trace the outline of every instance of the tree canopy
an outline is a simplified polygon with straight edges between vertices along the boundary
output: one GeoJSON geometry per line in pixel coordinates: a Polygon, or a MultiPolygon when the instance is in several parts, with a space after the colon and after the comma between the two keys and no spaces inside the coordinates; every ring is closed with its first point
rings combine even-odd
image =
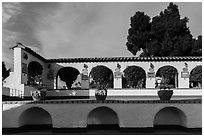
{"type": "Polygon", "coordinates": [[[58,72],[57,75],[59,76],[61,80],[65,82],[68,89],[71,89],[71,87],[74,82],[77,78],[77,76],[78,76],[80,72],[76,69],[72,67],[63,67],[65,68],[61,68],[58,72]]]}
{"type": "Polygon", "coordinates": [[[144,70],[140,67],[136,66],[128,66],[124,71],[124,78],[125,78],[127,83],[126,87],[131,88],[145,88],[146,74],[144,70]]]}
{"type": "Polygon", "coordinates": [[[108,68],[104,66],[100,65],[97,66],[92,68],[92,69],[90,73],[90,74],[93,79],[93,81],[90,86],[93,87],[97,86],[98,83],[98,87],[100,85],[105,85],[109,88],[113,88],[113,75],[112,71],[108,68]],[[96,84],[95,86],[93,85],[96,84]]]}
{"type": "Polygon", "coordinates": [[[2,62],[2,81],[4,81],[10,74],[11,69],[7,69],[5,64],[6,63],[2,62]]]}
{"type": "Polygon", "coordinates": [[[127,41],[126,45],[128,50],[134,55],[136,55],[136,53],[142,49],[143,53],[142,52],[141,56],[201,56],[202,54],[202,36],[198,36],[197,40],[192,38],[189,27],[187,27],[188,19],[189,18],[185,17],[181,19],[179,12],[178,6],[172,3],[170,3],[167,8],[163,11],[160,12],[160,15],[153,17],[152,19],[147,15],[142,12],[139,11],[135,13],[135,15],[130,18],[131,23],[128,32],[127,41]]]}
{"type": "Polygon", "coordinates": [[[43,69],[43,68],[40,63],[33,61],[34,62],[30,62],[28,66],[28,85],[37,86],[37,85],[41,85],[42,83],[42,75],[41,77],[43,69]]]}
{"type": "Polygon", "coordinates": [[[191,71],[190,76],[190,82],[197,82],[202,83],[202,66],[201,65],[196,67],[191,71]]]}
{"type": "Polygon", "coordinates": [[[173,85],[173,87],[177,86],[175,84],[175,78],[177,74],[177,70],[173,67],[171,66],[165,66],[163,67],[162,67],[157,71],[156,76],[158,77],[162,77],[162,81],[166,84],[171,85],[173,85]]]}

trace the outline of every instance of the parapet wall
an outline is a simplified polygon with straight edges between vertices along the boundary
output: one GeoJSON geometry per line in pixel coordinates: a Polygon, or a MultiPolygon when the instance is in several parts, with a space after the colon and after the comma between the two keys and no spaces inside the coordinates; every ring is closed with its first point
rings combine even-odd
{"type": "MultiPolygon", "coordinates": [[[[190,128],[202,128],[202,105],[201,100],[173,100],[169,101],[149,100],[126,100],[128,101],[120,100],[107,100],[103,101],[89,100],[69,100],[65,101],[62,100],[58,101],[43,101],[37,102],[27,101],[23,101],[3,102],[2,127],[5,128],[17,128],[23,125],[21,124],[26,122],[20,120],[25,119],[37,119],[42,122],[43,120],[39,120],[42,117],[35,117],[35,114],[31,117],[28,115],[24,115],[27,109],[32,110],[33,108],[37,109],[42,110],[47,113],[46,117],[50,117],[50,122],[53,128],[64,128],[87,127],[89,119],[95,120],[95,123],[100,124],[101,120],[100,117],[90,117],[90,114],[97,109],[106,108],[109,110],[113,111],[118,119],[118,125],[121,127],[136,128],[153,127],[155,123],[166,123],[170,122],[175,121],[177,125],[178,119],[182,121],[178,123],[185,127],[190,128]]],[[[112,118],[110,114],[110,118],[105,116],[107,112],[100,111],[104,116],[104,118],[107,118],[111,121],[112,118]]]]}

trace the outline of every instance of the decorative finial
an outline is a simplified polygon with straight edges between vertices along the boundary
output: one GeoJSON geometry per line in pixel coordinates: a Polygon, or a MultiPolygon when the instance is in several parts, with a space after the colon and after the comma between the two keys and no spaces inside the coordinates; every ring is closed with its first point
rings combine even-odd
{"type": "Polygon", "coordinates": [[[88,67],[88,65],[84,64],[84,68],[87,69],[88,67]]]}
{"type": "Polygon", "coordinates": [[[150,64],[150,68],[153,69],[154,69],[154,66],[151,62],[150,64]]]}
{"type": "Polygon", "coordinates": [[[185,61],[185,67],[188,68],[188,65],[185,61]]]}
{"type": "Polygon", "coordinates": [[[23,47],[23,44],[19,42],[16,42],[16,45],[22,45],[23,47]]]}
{"type": "Polygon", "coordinates": [[[121,66],[118,62],[117,64],[117,68],[119,68],[120,70],[121,66]]]}

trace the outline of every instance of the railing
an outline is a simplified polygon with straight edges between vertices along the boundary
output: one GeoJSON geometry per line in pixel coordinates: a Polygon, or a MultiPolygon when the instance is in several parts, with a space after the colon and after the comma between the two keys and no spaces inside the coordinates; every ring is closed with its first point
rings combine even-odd
{"type": "Polygon", "coordinates": [[[10,95],[11,97],[15,97],[24,98],[24,92],[20,90],[16,89],[10,89],[10,95]]]}

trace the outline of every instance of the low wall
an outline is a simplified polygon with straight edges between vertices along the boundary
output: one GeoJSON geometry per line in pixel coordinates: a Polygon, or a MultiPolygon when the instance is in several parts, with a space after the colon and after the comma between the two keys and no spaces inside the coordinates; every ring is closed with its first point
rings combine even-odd
{"type": "Polygon", "coordinates": [[[88,98],[89,94],[89,90],[48,90],[46,96],[56,96],[57,97],[62,96],[87,96],[88,98]]]}
{"type": "MultiPolygon", "coordinates": [[[[142,97],[149,98],[153,97],[155,99],[159,99],[157,93],[158,89],[152,88],[154,89],[108,89],[107,96],[107,98],[111,98],[115,97],[122,98],[126,98],[142,97]]],[[[65,90],[59,89],[61,90],[48,90],[47,93],[46,97],[67,97],[71,98],[78,97],[84,97],[95,98],[95,90],[97,89],[77,89],[65,90]]],[[[173,89],[173,93],[174,91],[172,98],[181,97],[185,97],[192,98],[201,97],[202,95],[202,89],[173,89]]],[[[35,90],[34,88],[27,86],[25,86],[25,89],[24,96],[30,96],[30,92],[31,90],[35,90]]]]}
{"type": "MultiPolygon", "coordinates": [[[[122,98],[120,99],[125,98],[146,98],[159,99],[158,94],[157,96],[158,89],[108,89],[107,96],[108,99],[115,98],[113,97],[122,98]]],[[[202,89],[173,89],[173,93],[174,91],[172,98],[201,98],[202,96],[202,89]]],[[[90,89],[90,95],[89,93],[90,98],[94,98],[95,94],[95,90],[94,89],[90,89]]]]}
{"type": "MultiPolygon", "coordinates": [[[[107,99],[111,99],[115,98],[120,99],[154,99],[158,100],[159,98],[157,94],[158,89],[153,88],[151,89],[108,89],[107,95],[107,99]]],[[[60,99],[61,98],[86,98],[95,99],[95,90],[97,89],[73,89],[69,90],[65,89],[61,89],[59,90],[47,90],[47,99],[51,98],[51,99],[56,97],[60,99]]],[[[201,98],[202,96],[202,89],[197,89],[191,88],[193,89],[176,88],[178,89],[173,89],[174,92],[172,97],[173,99],[180,98],[178,99],[185,98],[191,99],[194,98],[201,98]]],[[[7,96],[11,96],[11,92],[18,92],[20,95],[12,93],[12,96],[22,96],[25,98],[31,98],[30,90],[31,91],[37,90],[35,88],[28,86],[24,86],[24,93],[19,92],[20,91],[11,89],[4,87],[2,87],[2,94],[7,96]]]]}
{"type": "MultiPolygon", "coordinates": [[[[136,128],[139,127],[139,128],[152,127],[159,122],[165,122],[161,119],[165,119],[169,122],[167,116],[166,118],[166,113],[161,113],[165,116],[159,115],[162,117],[157,117],[157,121],[155,124],[155,117],[159,112],[165,108],[169,111],[163,111],[166,112],[171,112],[174,115],[170,115],[177,118],[185,120],[183,126],[189,128],[202,128],[202,105],[201,100],[189,100],[177,101],[173,100],[169,101],[147,100],[143,101],[139,101],[109,100],[102,101],[90,100],[67,100],[65,101],[61,100],[59,101],[42,101],[38,102],[26,101],[3,102],[2,125],[3,128],[16,128],[20,126],[21,120],[20,118],[24,112],[30,108],[39,108],[44,110],[51,118],[51,123],[54,128],[65,128],[86,127],[88,122],[87,119],[91,118],[89,114],[98,108],[105,107],[110,109],[114,111],[119,119],[118,123],[120,127],[136,128]],[[177,115],[171,108],[181,111],[184,115],[177,115]]],[[[106,112],[97,111],[101,113],[106,114],[106,112]]],[[[34,119],[31,117],[25,117],[25,118],[34,119]]]]}
{"type": "Polygon", "coordinates": [[[2,87],[2,95],[9,96],[10,96],[10,88],[6,87],[2,87]]]}
{"type": "MultiPolygon", "coordinates": [[[[109,89],[108,91],[108,95],[111,96],[157,96],[157,93],[158,89],[109,89]]],[[[202,94],[202,89],[173,89],[173,95],[178,96],[178,95],[182,96],[186,95],[187,96],[201,96],[202,94]]]]}

